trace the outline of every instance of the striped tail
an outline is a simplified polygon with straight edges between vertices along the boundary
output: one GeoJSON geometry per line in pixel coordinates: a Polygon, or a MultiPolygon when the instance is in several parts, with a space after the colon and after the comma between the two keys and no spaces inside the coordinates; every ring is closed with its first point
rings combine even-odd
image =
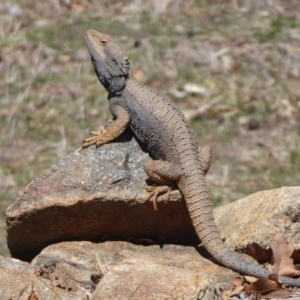
{"type": "MultiPolygon", "coordinates": [[[[241,255],[236,252],[228,250],[225,246],[220,236],[214,219],[212,206],[204,176],[201,169],[200,171],[196,166],[190,169],[189,173],[185,177],[178,185],[185,197],[187,206],[189,212],[195,229],[202,243],[214,258],[223,265],[237,272],[261,278],[268,278],[271,273],[259,265],[254,264],[244,259],[241,255]]],[[[300,287],[300,280],[279,276],[279,280],[283,283],[293,286],[300,287]]]]}

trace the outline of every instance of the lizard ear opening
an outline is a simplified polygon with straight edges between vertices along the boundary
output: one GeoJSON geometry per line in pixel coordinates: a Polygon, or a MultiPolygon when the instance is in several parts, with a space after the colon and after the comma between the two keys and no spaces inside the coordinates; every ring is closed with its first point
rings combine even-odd
{"type": "Polygon", "coordinates": [[[131,65],[128,59],[129,58],[125,58],[123,62],[122,61],[122,65],[123,73],[124,71],[127,75],[130,69],[131,65]]]}
{"type": "Polygon", "coordinates": [[[107,45],[107,41],[108,42],[106,39],[102,38],[101,40],[100,38],[100,44],[103,46],[107,45]]]}

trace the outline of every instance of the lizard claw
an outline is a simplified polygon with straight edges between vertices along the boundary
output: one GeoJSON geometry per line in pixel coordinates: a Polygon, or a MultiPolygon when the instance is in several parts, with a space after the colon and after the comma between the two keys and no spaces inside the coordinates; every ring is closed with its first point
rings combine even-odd
{"type": "Polygon", "coordinates": [[[95,144],[97,148],[103,144],[104,143],[103,140],[102,136],[105,132],[105,130],[102,126],[99,131],[91,131],[90,134],[94,136],[87,138],[83,141],[83,145],[82,147],[83,149],[95,144]]]}
{"type": "MultiPolygon", "coordinates": [[[[92,131],[91,130],[90,135],[97,136],[104,133],[106,130],[105,131],[104,127],[100,127],[99,131],[92,131]]],[[[87,139],[90,139],[95,138],[93,137],[89,138],[87,139]]]]}
{"type": "Polygon", "coordinates": [[[146,200],[147,201],[149,201],[153,196],[153,202],[154,210],[156,211],[158,210],[157,203],[157,198],[161,195],[165,194],[166,196],[166,201],[169,201],[170,197],[170,193],[172,189],[170,186],[150,186],[145,189],[149,192],[150,192],[146,200]]]}

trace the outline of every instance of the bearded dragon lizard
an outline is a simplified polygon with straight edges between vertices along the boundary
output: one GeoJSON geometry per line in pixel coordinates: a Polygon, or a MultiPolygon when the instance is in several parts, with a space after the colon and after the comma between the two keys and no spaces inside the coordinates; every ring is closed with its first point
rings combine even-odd
{"type": "MultiPolygon", "coordinates": [[[[166,96],[152,90],[134,79],[131,66],[127,56],[111,37],[93,30],[88,30],[85,39],[95,71],[100,81],[107,91],[110,109],[114,119],[107,127],[99,132],[90,132],[93,136],[84,141],[83,148],[96,144],[97,147],[110,142],[123,133],[128,126],[138,139],[146,148],[153,160],[148,161],[144,167],[146,173],[158,186],[153,189],[149,195],[155,202],[158,196],[165,193],[169,194],[171,189],[176,185],[184,196],[189,213],[196,231],[203,244],[214,258],[223,265],[238,272],[261,278],[267,278],[271,275],[269,271],[244,259],[241,255],[226,248],[219,234],[214,220],[211,201],[204,176],[209,166],[209,148],[200,154],[195,134],[189,125],[184,115],[174,103],[166,96]]],[[[300,287],[300,280],[279,276],[281,282],[290,285],[300,287]]]]}

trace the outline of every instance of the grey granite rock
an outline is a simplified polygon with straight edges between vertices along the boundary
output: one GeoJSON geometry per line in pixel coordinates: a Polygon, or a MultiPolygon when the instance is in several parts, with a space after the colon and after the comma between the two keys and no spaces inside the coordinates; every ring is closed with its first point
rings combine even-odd
{"type": "Polygon", "coordinates": [[[155,211],[151,202],[147,201],[146,183],[147,177],[143,170],[143,165],[150,157],[143,152],[135,140],[126,134],[122,139],[99,148],[91,147],[83,150],[79,149],[63,159],[49,170],[32,181],[27,187],[23,195],[6,210],[7,236],[8,246],[13,257],[29,259],[48,245],[62,241],[81,240],[99,241],[110,240],[128,240],[139,243],[169,243],[193,245],[198,242],[184,202],[178,190],[172,192],[170,201],[166,203],[163,195],[158,204],[159,211],[155,211]]]}

